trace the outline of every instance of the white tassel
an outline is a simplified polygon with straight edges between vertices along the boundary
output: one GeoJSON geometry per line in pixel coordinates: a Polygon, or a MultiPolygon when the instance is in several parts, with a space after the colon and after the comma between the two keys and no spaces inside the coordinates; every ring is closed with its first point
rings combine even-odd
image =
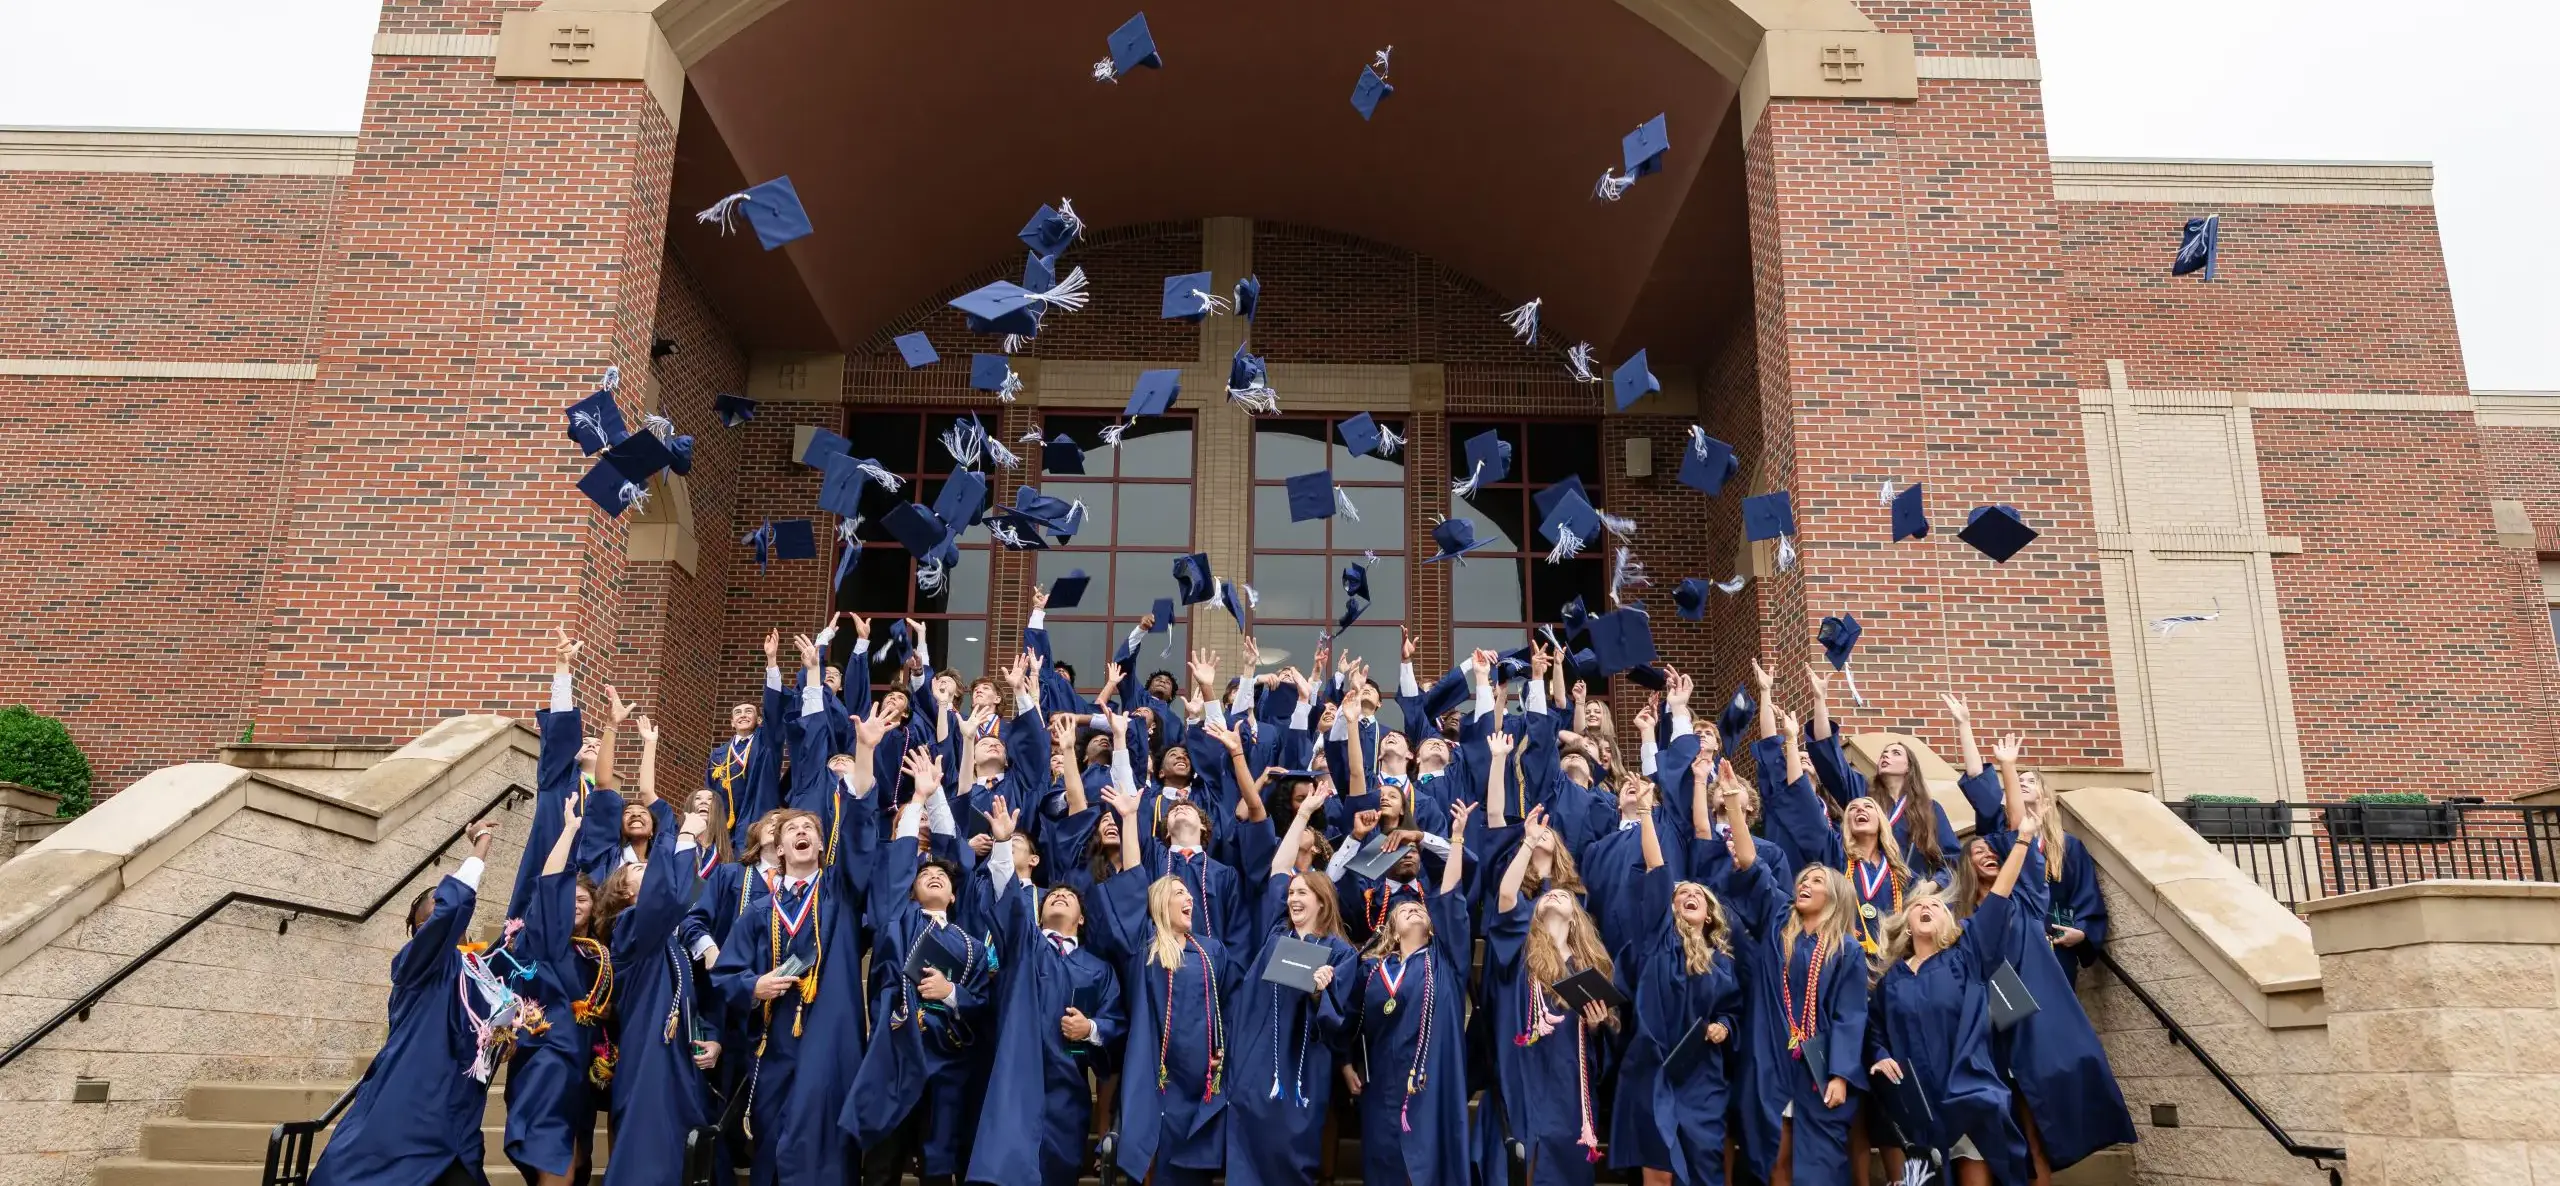
{"type": "Polygon", "coordinates": [[[1379,554],[1374,550],[1364,550],[1363,555],[1364,564],[1375,564],[1379,562],[1379,554]]]}
{"type": "Polygon", "coordinates": [[[1748,585],[1749,577],[1747,573],[1736,575],[1724,582],[1711,582],[1711,587],[1720,592],[1728,594],[1739,594],[1748,585]]]}
{"type": "Polygon", "coordinates": [[[1780,572],[1790,571],[1796,563],[1798,553],[1792,536],[1780,536],[1777,560],[1780,572]]]}
{"type": "Polygon", "coordinates": [[[1134,425],[1130,424],[1114,423],[1099,429],[1098,436],[1103,445],[1115,447],[1119,445],[1126,431],[1134,425]]]}
{"type": "Polygon", "coordinates": [[[1107,57],[1094,63],[1092,70],[1092,76],[1095,81],[1117,83],[1117,72],[1114,62],[1107,57]]]}
{"type": "Polygon", "coordinates": [[[605,371],[602,382],[601,389],[608,392],[617,392],[621,381],[621,376],[618,366],[608,366],[605,371]]]}
{"type": "Polygon", "coordinates": [[[1620,603],[1622,592],[1628,587],[1650,587],[1643,563],[1634,560],[1631,547],[1620,546],[1616,551],[1609,588],[1609,596],[1613,605],[1620,603]]]}
{"type": "Polygon", "coordinates": [[[636,512],[645,513],[649,495],[648,490],[643,486],[626,481],[619,487],[619,496],[629,509],[636,512]]]}
{"type": "Polygon", "coordinates": [[[1926,1186],[1933,1178],[1932,1170],[1926,1159],[1915,1157],[1908,1159],[1898,1186],[1926,1186]]]}
{"type": "Polygon", "coordinates": [[[723,197],[710,207],[699,212],[696,217],[699,223],[716,223],[724,236],[736,231],[737,206],[750,196],[746,191],[739,191],[723,197]]]}
{"type": "Polygon", "coordinates": [[[1265,415],[1277,413],[1280,409],[1276,391],[1266,386],[1258,386],[1244,389],[1230,388],[1225,390],[1230,399],[1244,408],[1248,414],[1265,415]]]}
{"type": "Polygon", "coordinates": [[[1559,526],[1557,541],[1545,558],[1549,564],[1554,564],[1579,555],[1587,544],[1568,527],[1559,526]]]}
{"type": "Polygon", "coordinates": [[[1029,339],[1025,335],[1017,334],[1008,334],[1003,337],[1001,344],[1001,350],[1004,354],[1011,355],[1017,353],[1029,339]]]}
{"type": "Polygon", "coordinates": [[[653,413],[643,417],[644,428],[658,436],[663,440],[672,438],[675,434],[675,426],[665,416],[653,413]]]}
{"type": "Polygon", "coordinates": [[[989,524],[988,531],[991,538],[997,542],[1012,550],[1024,550],[1033,546],[1024,540],[1010,523],[998,522],[989,524]]]}
{"type": "Polygon", "coordinates": [[[862,521],[858,515],[840,520],[837,531],[838,536],[841,541],[849,545],[853,544],[862,521]]]}
{"type": "Polygon", "coordinates": [[[1847,667],[1843,667],[1840,672],[1845,685],[1849,691],[1854,703],[1860,707],[1866,707],[1867,703],[1860,692],[1855,681],[1854,672],[1847,667]]]}
{"type": "Polygon", "coordinates": [[[1355,523],[1361,519],[1356,506],[1352,501],[1344,487],[1336,485],[1333,492],[1338,512],[1355,523]]]}
{"type": "Polygon", "coordinates": [[[1190,294],[1201,304],[1200,312],[1209,316],[1223,316],[1232,312],[1232,304],[1228,299],[1201,290],[1193,289],[1190,294]]]}
{"type": "Polygon", "coordinates": [[[581,411],[572,414],[571,419],[573,425],[580,431],[593,434],[600,449],[609,448],[612,444],[607,437],[600,418],[592,412],[581,411]]]}
{"type": "Polygon", "coordinates": [[[1394,456],[1405,443],[1405,439],[1383,424],[1377,424],[1379,439],[1378,453],[1383,456],[1394,456]]]}
{"type": "Polygon", "coordinates": [[[1708,437],[1701,426],[1693,425],[1689,429],[1691,440],[1691,450],[1702,461],[1708,459],[1711,453],[1707,444],[1708,437]]]}
{"type": "Polygon", "coordinates": [[[1046,443],[1046,439],[1041,429],[1036,424],[1019,439],[1017,443],[1037,445],[1046,443]]]}
{"type": "Polygon", "coordinates": [[[1390,59],[1394,47],[1390,45],[1375,53],[1371,68],[1381,81],[1386,81],[1390,73],[1390,59]]]}
{"type": "Polygon", "coordinates": [[[2152,620],[2151,625],[2160,637],[2165,638],[2172,636],[2180,629],[2189,625],[2199,625],[2212,622],[2222,616],[2217,597],[2212,601],[2216,608],[2212,613],[2175,615],[2152,620]]]}
{"type": "Polygon", "coordinates": [[[1516,337],[1524,343],[1535,345],[1537,338],[1542,298],[1536,298],[1502,315],[1516,337]]]}
{"type": "MultiPolygon", "coordinates": [[[[1020,376],[1008,366],[1005,377],[996,393],[1001,403],[1014,403],[1023,386],[1020,376]]],[[[1036,432],[1031,439],[1038,440],[1036,432]]]]}
{"type": "Polygon", "coordinates": [[[1484,463],[1478,462],[1466,479],[1452,483],[1451,492],[1453,496],[1464,497],[1473,495],[1479,486],[1484,463]]]}
{"type": "Polygon", "coordinates": [[[1236,584],[1234,587],[1240,590],[1244,597],[1248,609],[1258,610],[1259,604],[1259,598],[1257,590],[1252,585],[1236,584]]]}
{"type": "Polygon", "coordinates": [[[1890,506],[1893,501],[1895,493],[1892,483],[1888,482],[1882,482],[1879,489],[1879,505],[1890,506]]]}
{"type": "Polygon", "coordinates": [[[1636,533],[1637,526],[1631,518],[1613,515],[1607,512],[1595,510],[1596,515],[1604,527],[1611,535],[1621,538],[1630,537],[1636,533]]]}
{"type": "Polygon", "coordinates": [[[879,466],[876,462],[866,461],[858,465],[859,471],[869,480],[879,485],[885,490],[893,493],[902,488],[903,479],[879,466]]]}
{"type": "Polygon", "coordinates": [[[1607,381],[1596,369],[1595,350],[1589,342],[1581,342],[1566,351],[1567,364],[1572,377],[1579,382],[1595,384],[1607,381]]]}
{"type": "Polygon", "coordinates": [[[943,562],[937,559],[927,561],[919,565],[916,576],[917,590],[927,594],[936,594],[940,592],[945,582],[946,572],[943,562]]]}
{"type": "Polygon", "coordinates": [[[1020,463],[1020,458],[990,434],[982,437],[981,442],[984,455],[989,462],[1001,468],[1009,469],[1016,468],[1020,463]]]}
{"type": "Polygon", "coordinates": [[[982,427],[966,419],[954,422],[938,440],[961,469],[974,469],[978,467],[985,439],[982,427]]]}
{"type": "Polygon", "coordinates": [[[1067,229],[1067,237],[1070,242],[1080,239],[1087,227],[1075,210],[1071,199],[1061,196],[1058,205],[1058,212],[1067,229]]]}
{"type": "Polygon", "coordinates": [[[1071,502],[1067,515],[1063,519],[1066,529],[1057,533],[1064,536],[1073,536],[1080,528],[1087,513],[1087,507],[1080,498],[1071,502]]]}
{"type": "Polygon", "coordinates": [[[1633,174],[1618,176],[1612,167],[1604,169],[1604,173],[1595,185],[1594,196],[1602,200],[1613,202],[1618,201],[1635,183],[1637,179],[1633,174]]]}
{"type": "Polygon", "coordinates": [[[1071,270],[1069,275],[1052,288],[1044,292],[1030,294],[1029,299],[1048,305],[1073,311],[1082,309],[1091,298],[1085,291],[1087,280],[1084,270],[1078,267],[1071,270]]]}

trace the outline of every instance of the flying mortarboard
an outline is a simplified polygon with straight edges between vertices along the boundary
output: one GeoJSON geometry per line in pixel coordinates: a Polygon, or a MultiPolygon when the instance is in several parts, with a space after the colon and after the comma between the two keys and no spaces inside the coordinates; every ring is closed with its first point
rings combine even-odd
{"type": "Polygon", "coordinates": [[[1581,636],[1586,630],[1591,616],[1581,595],[1577,595],[1562,606],[1559,614],[1560,620],[1564,626],[1568,638],[1581,636]]]}
{"type": "Polygon", "coordinates": [[[1501,482],[1508,476],[1512,459],[1512,444],[1499,436],[1498,430],[1489,429],[1466,441],[1462,454],[1470,476],[1452,484],[1452,493],[1462,496],[1471,495],[1484,484],[1501,482]]]}
{"type": "Polygon", "coordinates": [[[1108,39],[1109,57],[1095,62],[1092,75],[1096,81],[1117,82],[1122,75],[1141,67],[1160,69],[1163,64],[1160,52],[1156,46],[1145,16],[1142,10],[1113,32],[1108,39]]]}
{"type": "Polygon", "coordinates": [[[1757,706],[1749,694],[1747,685],[1738,683],[1734,692],[1719,712],[1718,727],[1726,756],[1730,757],[1738,752],[1757,706]]]}
{"type": "Polygon", "coordinates": [[[800,464],[814,468],[823,468],[827,457],[835,455],[849,455],[851,443],[845,437],[824,428],[817,428],[812,431],[810,439],[798,459],[800,464]]]}
{"type": "Polygon", "coordinates": [[[1023,486],[1017,489],[1016,502],[1011,511],[1057,536],[1060,543],[1065,543],[1079,530],[1086,514],[1083,504],[1043,493],[1030,486],[1023,486]]]}
{"type": "Polygon", "coordinates": [[[764,249],[768,251],[811,234],[813,229],[790,178],[785,175],[726,196],[696,215],[698,222],[719,224],[724,236],[734,231],[736,218],[742,214],[757,235],[764,249]]]}
{"type": "Polygon", "coordinates": [[[1668,674],[1659,666],[1647,663],[1630,667],[1625,674],[1630,681],[1638,686],[1654,691],[1662,691],[1668,688],[1668,674]]]}
{"type": "Polygon", "coordinates": [[[1682,464],[1677,476],[1681,483],[1710,497],[1716,497],[1739,469],[1739,461],[1730,445],[1705,434],[1702,428],[1692,425],[1690,447],[1684,451],[1682,464]]]}
{"type": "Polygon", "coordinates": [[[1240,344],[1235,353],[1226,387],[1226,393],[1231,400],[1242,406],[1251,414],[1271,414],[1279,411],[1277,392],[1270,387],[1265,363],[1262,358],[1249,352],[1248,344],[1240,344]]]}
{"type": "Polygon", "coordinates": [[[1656,662],[1657,654],[1651,633],[1649,615],[1640,608],[1631,606],[1592,618],[1589,623],[1592,646],[1604,676],[1656,662]]]}
{"type": "Polygon", "coordinates": [[[1678,617],[1684,620],[1697,621],[1703,619],[1711,588],[1709,582],[1700,578],[1688,578],[1679,582],[1674,591],[1674,599],[1678,617]]]}
{"type": "Polygon", "coordinates": [[[1085,224],[1074,210],[1071,200],[1062,198],[1057,208],[1043,204],[1018,235],[1035,256],[1054,257],[1081,236],[1085,224]]]}
{"type": "Polygon", "coordinates": [[[1346,449],[1355,456],[1392,457],[1403,444],[1403,439],[1387,427],[1378,423],[1369,413],[1364,411],[1339,423],[1338,430],[1341,442],[1346,449]]]}
{"type": "Polygon", "coordinates": [[[1489,541],[1479,542],[1476,538],[1472,522],[1463,518],[1448,518],[1434,525],[1432,535],[1437,553],[1425,560],[1426,564],[1459,558],[1470,552],[1489,545],[1489,541]]]}
{"type": "Polygon", "coordinates": [[[812,521],[805,519],[775,521],[772,525],[774,532],[773,544],[776,558],[784,560],[815,559],[817,554],[812,521]]]}
{"type": "Polygon", "coordinates": [[[1077,607],[1090,584],[1090,578],[1080,567],[1055,580],[1050,588],[1046,608],[1063,610],[1077,607]]]}
{"type": "Polygon", "coordinates": [[[1557,504],[1569,494],[1582,498],[1587,504],[1591,499],[1578,474],[1572,474],[1559,481],[1535,492],[1532,496],[1533,509],[1542,521],[1553,512],[1557,504]]]}
{"type": "Polygon", "coordinates": [[[940,357],[925,333],[919,331],[902,335],[894,339],[894,344],[909,369],[915,369],[938,362],[940,357]]]}
{"type": "Polygon", "coordinates": [[[629,481],[645,484],[653,475],[672,466],[676,458],[665,440],[655,432],[631,433],[604,453],[604,458],[629,481]]]}
{"type": "Polygon", "coordinates": [[[1006,355],[994,353],[976,353],[972,355],[971,374],[971,387],[975,390],[997,393],[1001,399],[1010,402],[1021,389],[1021,380],[1011,367],[1006,355]]]}
{"type": "Polygon", "coordinates": [[[1930,523],[1926,516],[1923,485],[1915,483],[1890,499],[1893,540],[1899,542],[1907,538],[1926,538],[1930,532],[1930,523]]]}
{"type": "Polygon", "coordinates": [[[1628,176],[1643,176],[1659,172],[1669,145],[1667,131],[1667,113],[1657,115],[1622,138],[1622,163],[1628,176]]]}
{"type": "Polygon", "coordinates": [[[578,488],[610,516],[616,516],[632,506],[646,504],[646,478],[635,480],[625,475],[607,457],[598,460],[590,470],[578,483],[578,488]]]}
{"type": "Polygon", "coordinates": [[[1156,369],[1143,371],[1138,378],[1123,413],[1126,418],[1164,414],[1179,396],[1181,373],[1180,369],[1156,369]]]}
{"type": "Polygon", "coordinates": [[[2200,271],[2207,282],[2214,278],[2218,252],[2219,214],[2188,220],[2184,226],[2181,243],[2172,268],[2172,276],[2185,275],[2200,271]]]}
{"type": "Polygon", "coordinates": [[[1852,651],[1863,631],[1853,614],[1845,613],[1837,616],[1825,616],[1820,623],[1817,636],[1831,665],[1843,673],[1853,698],[1862,706],[1866,703],[1857,690],[1853,676],[1847,672],[1852,651]]]}
{"type": "Polygon", "coordinates": [[[1365,121],[1372,119],[1379,104],[1394,93],[1394,87],[1372,67],[1364,67],[1351,96],[1351,103],[1365,121]]]}
{"type": "Polygon", "coordinates": [[[1959,538],[1996,562],[2004,563],[2040,534],[2026,525],[2016,508],[2007,504],[1975,507],[1969,514],[1967,526],[1957,534],[1959,538]]]}
{"type": "Polygon", "coordinates": [[[987,520],[989,538],[1008,550],[1046,550],[1051,545],[1041,533],[1041,524],[1016,510],[1000,509],[987,520]]]}
{"type": "Polygon", "coordinates": [[[935,498],[932,508],[935,515],[955,533],[979,522],[989,503],[988,489],[984,478],[974,471],[962,469],[953,471],[935,498]]]}
{"type": "Polygon", "coordinates": [[[1546,558],[1548,563],[1557,563],[1579,554],[1597,540],[1602,528],[1600,515],[1578,490],[1566,490],[1553,501],[1539,528],[1540,534],[1553,545],[1546,558]]]}
{"type": "Polygon", "coordinates": [[[671,422],[662,417],[653,415],[646,420],[651,432],[664,441],[670,456],[668,468],[678,476],[689,476],[693,465],[696,441],[693,435],[675,433],[671,422]]]}
{"type": "Polygon", "coordinates": [[[1150,612],[1155,624],[1150,633],[1169,633],[1177,612],[1174,600],[1170,598],[1158,598],[1153,603],[1150,612]]]}
{"type": "Polygon", "coordinates": [[[1216,593],[1216,583],[1207,555],[1202,552],[1177,557],[1173,562],[1172,570],[1181,603],[1186,606],[1210,600],[1216,593]]]}
{"type": "Polygon", "coordinates": [[[1745,499],[1742,507],[1746,539],[1755,542],[1775,539],[1779,540],[1778,565],[1781,572],[1791,568],[1796,557],[1793,536],[1797,533],[1790,493],[1782,490],[1745,499]]]}
{"type": "Polygon", "coordinates": [[[1249,274],[1236,284],[1232,297],[1233,311],[1244,318],[1248,324],[1252,323],[1256,315],[1261,285],[1256,275],[1249,274]]]}
{"type": "Polygon", "coordinates": [[[1229,301],[1210,291],[1214,285],[1213,273],[1204,271],[1165,277],[1163,283],[1160,314],[1162,319],[1180,320],[1197,325],[1210,315],[1224,315],[1232,309],[1229,301]]]}
{"type": "Polygon", "coordinates": [[[1332,518],[1336,510],[1336,489],[1331,470],[1324,470],[1287,478],[1285,484],[1291,520],[1297,522],[1332,518]]]}
{"type": "Polygon", "coordinates": [[[567,434],[585,455],[592,456],[619,443],[630,434],[615,397],[618,380],[618,368],[609,368],[606,385],[566,408],[567,434]]]}
{"type": "Polygon", "coordinates": [[[882,526],[911,554],[921,562],[940,551],[949,534],[945,522],[923,505],[911,502],[900,502],[881,519],[882,526]]]}
{"type": "Polygon", "coordinates": [[[973,332],[1027,336],[1037,334],[1041,314],[1051,307],[1079,310],[1089,301],[1083,269],[1076,268],[1062,281],[1037,289],[999,280],[947,302],[964,313],[968,326],[973,332]]]}
{"type": "Polygon", "coordinates": [[[824,475],[816,503],[821,509],[847,519],[858,516],[860,495],[866,479],[860,461],[843,454],[834,454],[823,458],[824,475]]]}
{"type": "Polygon", "coordinates": [[[758,401],[738,393],[719,393],[713,401],[713,409],[727,427],[734,428],[754,419],[758,406],[758,401]]]}
{"type": "Polygon", "coordinates": [[[1343,614],[1336,624],[1335,633],[1339,635],[1359,619],[1370,605],[1370,594],[1366,566],[1358,563],[1347,564],[1340,575],[1345,595],[1343,614]]]}
{"type": "Polygon", "coordinates": [[[1086,473],[1084,451],[1064,432],[1043,444],[1043,461],[1046,472],[1055,475],[1082,475],[1086,473]]]}
{"type": "Polygon", "coordinates": [[[1217,601],[1229,612],[1236,622],[1240,633],[1251,634],[1251,629],[1248,613],[1249,609],[1258,607],[1258,596],[1251,587],[1222,580],[1218,582],[1217,601]]]}
{"type": "Polygon", "coordinates": [[[1662,390],[1659,381],[1649,370],[1648,351],[1640,349],[1614,372],[1611,379],[1617,410],[1624,411],[1644,396],[1662,390]]]}

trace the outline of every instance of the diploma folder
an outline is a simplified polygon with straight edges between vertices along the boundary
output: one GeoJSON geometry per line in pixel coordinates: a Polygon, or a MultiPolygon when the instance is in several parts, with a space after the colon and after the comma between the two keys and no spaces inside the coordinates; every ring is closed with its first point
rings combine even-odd
{"type": "Polygon", "coordinates": [[[1589,1003],[1596,1001],[1615,1009],[1623,1008],[1630,1003],[1609,978],[1592,969],[1586,969],[1564,978],[1553,986],[1555,993],[1577,1012],[1587,1007],[1589,1003]]]}
{"type": "Polygon", "coordinates": [[[1362,848],[1349,867],[1349,872],[1373,881],[1383,878],[1404,855],[1405,849],[1388,849],[1385,832],[1381,831],[1370,839],[1362,848]]]}
{"type": "Polygon", "coordinates": [[[1702,1017],[1690,1025],[1664,1055],[1663,1065],[1665,1070],[1675,1082],[1684,1080],[1716,1049],[1715,1044],[1709,1042],[1704,1031],[1708,1021],[1702,1017]]]}
{"type": "Polygon", "coordinates": [[[1897,1083],[1881,1075],[1871,1075],[1870,1091],[1879,1099],[1895,1145],[1909,1152],[1932,1152],[1931,1135],[1934,1130],[1934,1113],[1925,1090],[1921,1086],[1913,1067],[1904,1063],[1902,1079],[1897,1083]]]}
{"type": "Polygon", "coordinates": [[[1987,981],[1988,1013],[1992,1030],[2004,1032],[2038,1011],[2040,1006],[2023,982],[2013,964],[2003,961],[1987,981]]]}
{"type": "Polygon", "coordinates": [[[1093,1018],[1102,1010],[1102,983],[1098,980],[1076,982],[1070,990],[1070,1006],[1089,1019],[1093,1018]]]}
{"type": "Polygon", "coordinates": [[[797,953],[793,953],[773,969],[773,974],[780,975],[796,979],[802,977],[807,971],[810,965],[797,953]]]}
{"type": "Polygon", "coordinates": [[[918,982],[927,969],[939,970],[945,979],[956,983],[961,979],[968,962],[965,949],[967,940],[959,931],[947,926],[929,927],[920,933],[910,950],[903,973],[910,982],[918,982]]]}
{"type": "Polygon", "coordinates": [[[1275,939],[1271,957],[1266,965],[1262,979],[1312,994],[1317,991],[1314,978],[1316,968],[1328,966],[1331,961],[1331,949],[1323,945],[1284,935],[1275,939]]]}

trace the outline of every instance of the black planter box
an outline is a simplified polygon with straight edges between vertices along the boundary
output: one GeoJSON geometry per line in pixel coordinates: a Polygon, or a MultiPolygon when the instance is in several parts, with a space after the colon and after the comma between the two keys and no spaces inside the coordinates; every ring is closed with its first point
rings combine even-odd
{"type": "Polygon", "coordinates": [[[2289,838],[2293,828],[2293,805],[2290,801],[2247,803],[2173,801],[2165,804],[2171,811],[2187,822],[2200,837],[2214,841],[2274,842],[2289,838]]]}
{"type": "Polygon", "coordinates": [[[2382,843],[2441,843],[2453,840],[2456,832],[2455,810],[2445,803],[2405,804],[2340,803],[2323,807],[2325,824],[2332,839],[2382,843]]]}

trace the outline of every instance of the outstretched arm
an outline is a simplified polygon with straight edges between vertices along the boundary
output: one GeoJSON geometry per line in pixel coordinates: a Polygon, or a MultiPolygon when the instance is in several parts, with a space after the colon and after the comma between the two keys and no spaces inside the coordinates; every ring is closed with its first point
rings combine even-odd
{"type": "Polygon", "coordinates": [[[1329,794],[1320,787],[1304,799],[1290,824],[1280,840],[1269,870],[1274,877],[1295,872],[1297,858],[1307,830],[1310,818],[1321,810],[1329,794]]]}
{"type": "Polygon", "coordinates": [[[1965,772],[1969,776],[1978,776],[1984,771],[1985,765],[1967,705],[1952,693],[1942,693],[1941,698],[1957,728],[1965,772]]]}
{"type": "Polygon", "coordinates": [[[1758,721],[1761,737],[1766,738],[1778,736],[1776,707],[1772,702],[1773,676],[1756,658],[1752,664],[1752,673],[1758,704],[1758,721]]]}
{"type": "Polygon", "coordinates": [[[1463,884],[1463,867],[1465,860],[1465,836],[1469,818],[1476,809],[1476,804],[1461,802],[1452,805],[1448,857],[1445,863],[1439,892],[1443,899],[1458,894],[1463,884]]]}

